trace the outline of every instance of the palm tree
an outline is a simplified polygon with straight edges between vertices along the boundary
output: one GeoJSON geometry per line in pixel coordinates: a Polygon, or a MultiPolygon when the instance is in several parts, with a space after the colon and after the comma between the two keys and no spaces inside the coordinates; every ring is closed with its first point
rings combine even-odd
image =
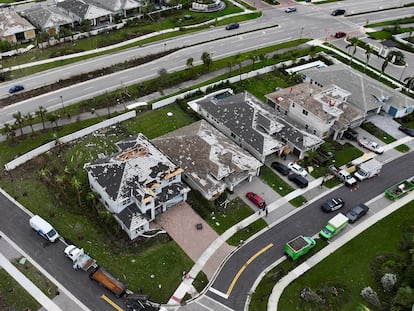
{"type": "Polygon", "coordinates": [[[57,114],[53,112],[48,114],[47,113],[47,118],[50,123],[55,123],[57,129],[58,125],[58,122],[60,118],[60,115],[57,114]]]}
{"type": "Polygon", "coordinates": [[[15,125],[19,128],[21,136],[23,137],[23,126],[25,118],[24,117],[21,113],[22,112],[16,112],[18,113],[14,113],[13,116],[15,119],[15,125]]]}
{"type": "Polygon", "coordinates": [[[193,63],[194,59],[191,57],[189,58],[188,58],[186,62],[186,66],[190,69],[191,69],[191,76],[193,76],[193,63]]]}
{"type": "Polygon", "coordinates": [[[76,191],[77,195],[78,203],[80,208],[82,207],[81,194],[81,187],[82,185],[80,181],[78,180],[76,176],[73,176],[71,180],[71,184],[76,191]]]}
{"type": "Polygon", "coordinates": [[[87,193],[86,198],[88,202],[89,200],[92,204],[92,206],[96,213],[99,214],[99,210],[97,208],[97,204],[98,194],[95,192],[91,191],[87,193]]]}
{"type": "Polygon", "coordinates": [[[159,78],[159,83],[162,89],[163,88],[167,86],[168,77],[168,73],[166,69],[165,68],[161,68],[158,72],[159,78]]]}
{"type": "Polygon", "coordinates": [[[371,45],[367,45],[366,48],[365,53],[366,57],[366,61],[364,69],[364,73],[365,72],[368,65],[369,60],[371,55],[374,50],[372,46],[371,45]]]}
{"type": "Polygon", "coordinates": [[[229,76],[231,76],[232,69],[233,63],[230,59],[227,64],[229,68],[229,76]]]}
{"type": "Polygon", "coordinates": [[[9,142],[11,145],[15,143],[14,138],[16,136],[15,129],[14,125],[6,123],[4,126],[3,131],[3,133],[4,135],[5,133],[7,140],[11,140],[9,142]]]}
{"type": "Polygon", "coordinates": [[[409,89],[414,89],[414,76],[410,76],[412,77],[406,77],[404,80],[405,84],[406,82],[406,87],[409,89]]]}
{"type": "Polygon", "coordinates": [[[387,55],[387,59],[388,57],[389,61],[393,61],[394,64],[399,65],[405,65],[405,55],[400,51],[398,51],[394,50],[396,51],[392,51],[387,55]]]}
{"type": "Polygon", "coordinates": [[[263,63],[262,66],[263,67],[265,67],[266,63],[267,56],[265,56],[267,55],[263,53],[259,55],[259,60],[263,63]]]}
{"type": "Polygon", "coordinates": [[[32,138],[34,135],[33,122],[34,116],[33,118],[32,112],[31,114],[30,112],[26,114],[25,118],[29,125],[31,129],[32,134],[32,138]]]}
{"type": "Polygon", "coordinates": [[[359,39],[356,38],[355,40],[346,46],[346,48],[354,47],[353,48],[352,55],[350,59],[350,64],[349,62],[350,66],[356,53],[359,42],[359,39]]]}
{"type": "Polygon", "coordinates": [[[382,65],[381,70],[381,74],[379,78],[380,79],[381,79],[384,73],[386,68],[388,65],[389,62],[388,55],[386,59],[385,59],[383,64],[382,65]]]}
{"type": "Polygon", "coordinates": [[[47,109],[42,106],[41,105],[35,113],[37,117],[38,116],[40,117],[42,121],[43,130],[44,132],[46,128],[45,127],[45,118],[47,111],[47,109]]]}
{"type": "Polygon", "coordinates": [[[254,54],[250,54],[249,57],[249,58],[252,62],[252,69],[254,69],[254,65],[256,60],[256,56],[254,54]]]}
{"type": "Polygon", "coordinates": [[[70,199],[64,187],[66,179],[65,181],[65,175],[56,175],[55,178],[56,185],[57,185],[60,191],[64,196],[68,203],[69,201],[70,203],[70,199]]]}
{"type": "Polygon", "coordinates": [[[203,52],[201,56],[201,59],[203,63],[207,70],[207,72],[210,68],[212,63],[212,60],[210,54],[207,52],[203,52]]]}

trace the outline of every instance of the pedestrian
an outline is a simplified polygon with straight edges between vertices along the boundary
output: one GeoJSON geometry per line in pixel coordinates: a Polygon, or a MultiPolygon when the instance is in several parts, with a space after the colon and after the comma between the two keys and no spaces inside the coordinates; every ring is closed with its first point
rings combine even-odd
{"type": "Polygon", "coordinates": [[[266,205],[265,210],[265,215],[267,218],[268,214],[268,209],[266,205]]]}

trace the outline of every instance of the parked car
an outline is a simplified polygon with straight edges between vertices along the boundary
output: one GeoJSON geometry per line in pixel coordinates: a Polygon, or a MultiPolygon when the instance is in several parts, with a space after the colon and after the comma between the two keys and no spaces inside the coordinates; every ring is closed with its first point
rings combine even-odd
{"type": "Polygon", "coordinates": [[[364,204],[360,204],[356,206],[353,209],[347,213],[346,216],[349,220],[350,223],[353,223],[363,216],[368,212],[369,208],[369,207],[364,204]]]}
{"type": "Polygon", "coordinates": [[[9,93],[12,94],[18,92],[22,90],[24,90],[24,86],[22,85],[16,85],[14,86],[9,89],[9,93]]]}
{"type": "Polygon", "coordinates": [[[342,198],[338,197],[336,198],[332,198],[325,202],[321,205],[321,209],[325,212],[332,212],[337,210],[343,207],[345,203],[344,202],[342,198]]]}
{"type": "Polygon", "coordinates": [[[298,164],[294,162],[290,162],[289,164],[288,162],[288,166],[292,171],[293,172],[302,176],[305,177],[307,176],[307,171],[299,165],[298,164]]]}
{"type": "Polygon", "coordinates": [[[336,32],[335,34],[335,38],[341,38],[346,36],[346,33],[344,32],[336,32]]]}
{"type": "Polygon", "coordinates": [[[226,27],[226,30],[230,30],[239,28],[241,26],[237,23],[230,23],[232,24],[228,24],[226,27]]]}
{"type": "Polygon", "coordinates": [[[355,130],[351,128],[348,128],[344,133],[344,137],[350,140],[355,140],[353,141],[357,140],[358,136],[358,132],[355,130]]]}
{"type": "Polygon", "coordinates": [[[289,174],[290,170],[290,168],[283,164],[279,162],[272,162],[271,165],[271,167],[281,174],[285,176],[287,176],[289,174]]]}
{"type": "Polygon", "coordinates": [[[288,179],[297,185],[298,187],[303,188],[307,187],[308,185],[308,180],[304,177],[301,175],[294,173],[293,173],[288,176],[288,179]]]}
{"type": "Polygon", "coordinates": [[[295,12],[297,10],[296,7],[289,7],[285,9],[285,12],[288,13],[295,12]]]}
{"type": "Polygon", "coordinates": [[[248,192],[246,195],[246,198],[250,200],[252,202],[258,207],[262,209],[264,209],[266,207],[266,203],[265,200],[258,195],[252,192],[248,192]]]}
{"type": "Polygon", "coordinates": [[[414,137],[414,128],[410,128],[403,126],[399,126],[399,128],[398,129],[408,135],[412,137],[414,137]]]}
{"type": "Polygon", "coordinates": [[[331,15],[335,16],[340,15],[344,15],[346,11],[343,9],[334,9],[336,10],[332,11],[331,15]]]}

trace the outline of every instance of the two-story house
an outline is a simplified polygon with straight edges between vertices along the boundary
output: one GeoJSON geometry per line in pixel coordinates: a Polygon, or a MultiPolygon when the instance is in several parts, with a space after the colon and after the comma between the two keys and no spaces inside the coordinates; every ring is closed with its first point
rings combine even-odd
{"type": "Polygon", "coordinates": [[[233,191],[237,185],[246,180],[250,182],[254,176],[259,174],[262,163],[221,133],[206,121],[201,120],[150,141],[171,158],[173,162],[180,166],[184,171],[184,179],[192,188],[197,190],[208,200],[214,199],[227,189],[233,191]]]}
{"type": "Polygon", "coordinates": [[[136,136],[117,143],[120,151],[112,155],[92,163],[85,164],[91,190],[97,193],[103,205],[108,209],[131,239],[135,238],[150,230],[150,222],[154,220],[157,214],[164,212],[170,207],[178,203],[186,200],[189,188],[183,184],[181,178],[183,170],[173,163],[142,134],[136,136]]]}
{"type": "Polygon", "coordinates": [[[351,93],[333,84],[322,87],[315,84],[306,83],[302,83],[297,85],[274,92],[266,95],[267,103],[271,105],[280,116],[285,116],[290,120],[303,126],[306,131],[323,139],[332,135],[334,139],[341,137],[344,131],[350,127],[355,127],[360,125],[365,117],[364,113],[346,102],[351,93]]]}
{"type": "Polygon", "coordinates": [[[286,120],[277,116],[273,108],[263,103],[248,92],[244,92],[236,95],[222,96],[217,95],[203,99],[198,101],[195,109],[210,123],[240,146],[248,151],[261,162],[264,163],[266,158],[271,155],[281,156],[283,152],[291,152],[300,158],[303,158],[306,151],[315,150],[323,143],[323,140],[314,135],[294,126],[286,120]]]}

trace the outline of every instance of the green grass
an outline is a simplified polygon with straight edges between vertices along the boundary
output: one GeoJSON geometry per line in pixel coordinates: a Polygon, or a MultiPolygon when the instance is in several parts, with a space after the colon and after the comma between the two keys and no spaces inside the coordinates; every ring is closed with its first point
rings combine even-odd
{"type": "Polygon", "coordinates": [[[300,207],[305,203],[307,202],[306,198],[302,196],[299,196],[289,201],[289,203],[296,207],[300,207]]]}
{"type": "Polygon", "coordinates": [[[230,238],[227,241],[227,243],[234,246],[238,246],[240,243],[240,241],[245,241],[252,236],[263,229],[267,227],[267,224],[264,219],[259,219],[257,220],[246,227],[242,229],[241,229],[230,238]]]}
{"type": "Polygon", "coordinates": [[[239,197],[228,204],[226,209],[211,213],[206,219],[207,223],[220,235],[230,228],[249,216],[253,214],[254,212],[250,207],[244,204],[240,208],[240,204],[243,203],[239,197]],[[232,207],[232,204],[234,204],[235,208],[232,207]]]}
{"type": "Polygon", "coordinates": [[[409,24],[414,23],[414,17],[407,17],[405,18],[398,19],[394,20],[390,20],[376,23],[369,24],[365,26],[367,27],[376,27],[387,26],[391,26],[405,24],[409,24]]]}
{"type": "Polygon", "coordinates": [[[370,122],[363,122],[365,123],[361,124],[361,128],[362,128],[379,139],[383,142],[387,144],[394,142],[396,139],[381,129],[377,127],[377,126],[370,122]]]}
{"type": "Polygon", "coordinates": [[[35,310],[40,310],[41,306],[34,298],[27,293],[25,289],[18,284],[4,269],[0,269],[0,301],[5,303],[1,305],[2,310],[14,310],[18,311],[35,310]]]}
{"type": "Polygon", "coordinates": [[[314,289],[324,283],[331,282],[336,282],[341,284],[350,291],[350,298],[347,304],[339,310],[348,311],[362,310],[363,306],[369,307],[359,295],[360,291],[366,286],[370,286],[375,289],[375,285],[372,274],[369,268],[371,260],[377,255],[387,253],[392,253],[402,256],[406,255],[398,250],[398,245],[401,240],[402,219],[413,221],[412,210],[414,207],[414,202],[411,202],[365,231],[328,257],[286,288],[281,297],[278,308],[285,311],[296,310],[300,305],[303,311],[307,308],[302,304],[298,293],[305,287],[310,287],[314,289]]]}
{"type": "Polygon", "coordinates": [[[269,186],[280,195],[284,196],[293,191],[294,189],[275,173],[274,174],[273,170],[266,166],[262,166],[260,172],[260,178],[269,186]]]}
{"type": "Polygon", "coordinates": [[[30,280],[47,296],[52,299],[56,296],[57,292],[57,286],[53,283],[44,275],[33,266],[30,262],[26,260],[24,264],[20,264],[17,259],[12,263],[30,280]]]}

